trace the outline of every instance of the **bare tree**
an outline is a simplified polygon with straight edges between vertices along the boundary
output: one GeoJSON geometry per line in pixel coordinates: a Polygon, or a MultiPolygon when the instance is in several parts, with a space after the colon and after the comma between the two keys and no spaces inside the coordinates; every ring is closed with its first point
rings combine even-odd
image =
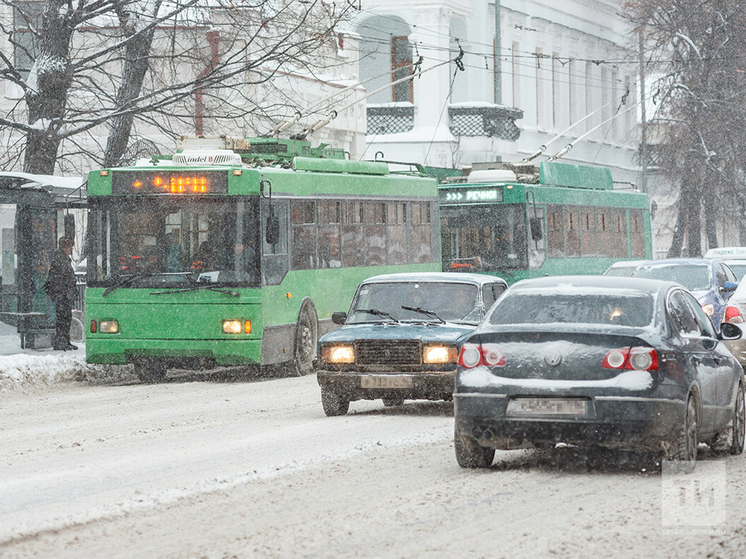
{"type": "Polygon", "coordinates": [[[627,16],[644,35],[647,61],[659,77],[653,90],[657,108],[653,121],[657,126],[661,141],[650,147],[652,162],[680,191],[677,223],[669,256],[680,256],[687,232],[689,255],[701,255],[701,216],[704,216],[705,234],[710,247],[718,246],[715,225],[718,217],[743,220],[745,213],[742,179],[746,148],[746,11],[741,3],[731,0],[630,0],[625,6],[627,16]]]}
{"type": "Polygon", "coordinates": [[[85,157],[108,166],[120,163],[140,129],[171,138],[194,131],[205,134],[256,129],[262,118],[265,126],[296,109],[282,93],[274,90],[274,79],[280,74],[328,71],[335,62],[337,25],[355,8],[349,0],[326,2],[319,0],[81,0],[74,3],[67,0],[20,1],[0,0],[6,16],[0,18],[0,29],[16,51],[14,60],[0,53],[0,76],[15,85],[19,100],[0,121],[4,144],[15,153],[3,166],[17,165],[23,152],[23,171],[50,174],[70,166],[73,159],[85,157]]]}

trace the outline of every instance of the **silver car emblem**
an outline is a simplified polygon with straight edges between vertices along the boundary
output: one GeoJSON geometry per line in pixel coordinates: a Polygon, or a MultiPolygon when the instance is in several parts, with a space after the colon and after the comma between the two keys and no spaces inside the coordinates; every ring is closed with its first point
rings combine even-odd
{"type": "Polygon", "coordinates": [[[558,352],[556,353],[546,354],[544,358],[545,362],[550,366],[556,367],[561,363],[562,359],[562,355],[558,352]]]}

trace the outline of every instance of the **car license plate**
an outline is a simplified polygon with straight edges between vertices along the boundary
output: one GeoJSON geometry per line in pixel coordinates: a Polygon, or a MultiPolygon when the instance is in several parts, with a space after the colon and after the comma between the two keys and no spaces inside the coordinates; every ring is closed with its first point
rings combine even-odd
{"type": "Polygon", "coordinates": [[[514,398],[509,403],[507,411],[507,415],[531,415],[538,416],[549,415],[570,416],[587,415],[587,400],[583,399],[557,398],[514,398]]]}
{"type": "Polygon", "coordinates": [[[361,377],[361,388],[412,388],[412,376],[386,375],[367,375],[361,377]]]}

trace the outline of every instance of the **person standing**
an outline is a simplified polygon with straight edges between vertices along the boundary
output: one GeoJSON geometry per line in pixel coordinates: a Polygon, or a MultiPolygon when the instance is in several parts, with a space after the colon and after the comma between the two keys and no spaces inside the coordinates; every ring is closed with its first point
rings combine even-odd
{"type": "Polygon", "coordinates": [[[58,242],[58,249],[55,253],[48,273],[45,285],[45,290],[55,304],[56,316],[55,334],[53,340],[53,349],[65,351],[78,349],[76,345],[71,344],[69,336],[72,319],[72,310],[76,294],[76,279],[72,264],[71,258],[73,239],[66,237],[61,237],[58,242]]]}

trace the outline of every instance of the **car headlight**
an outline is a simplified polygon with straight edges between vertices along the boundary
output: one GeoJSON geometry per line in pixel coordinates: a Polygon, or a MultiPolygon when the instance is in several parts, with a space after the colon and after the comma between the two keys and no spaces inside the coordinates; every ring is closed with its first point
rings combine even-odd
{"type": "Polygon", "coordinates": [[[99,325],[99,333],[118,333],[118,320],[102,320],[99,325]]]}
{"type": "Polygon", "coordinates": [[[423,364],[437,364],[456,363],[458,359],[458,351],[456,346],[440,344],[432,344],[423,346],[423,364]]]}
{"type": "Polygon", "coordinates": [[[321,351],[321,358],[322,362],[332,364],[351,364],[355,362],[355,355],[353,346],[350,344],[330,344],[328,345],[323,345],[321,351]]]}
{"type": "Polygon", "coordinates": [[[712,304],[707,304],[702,306],[703,311],[709,316],[712,316],[714,313],[714,305],[712,304]]]}

